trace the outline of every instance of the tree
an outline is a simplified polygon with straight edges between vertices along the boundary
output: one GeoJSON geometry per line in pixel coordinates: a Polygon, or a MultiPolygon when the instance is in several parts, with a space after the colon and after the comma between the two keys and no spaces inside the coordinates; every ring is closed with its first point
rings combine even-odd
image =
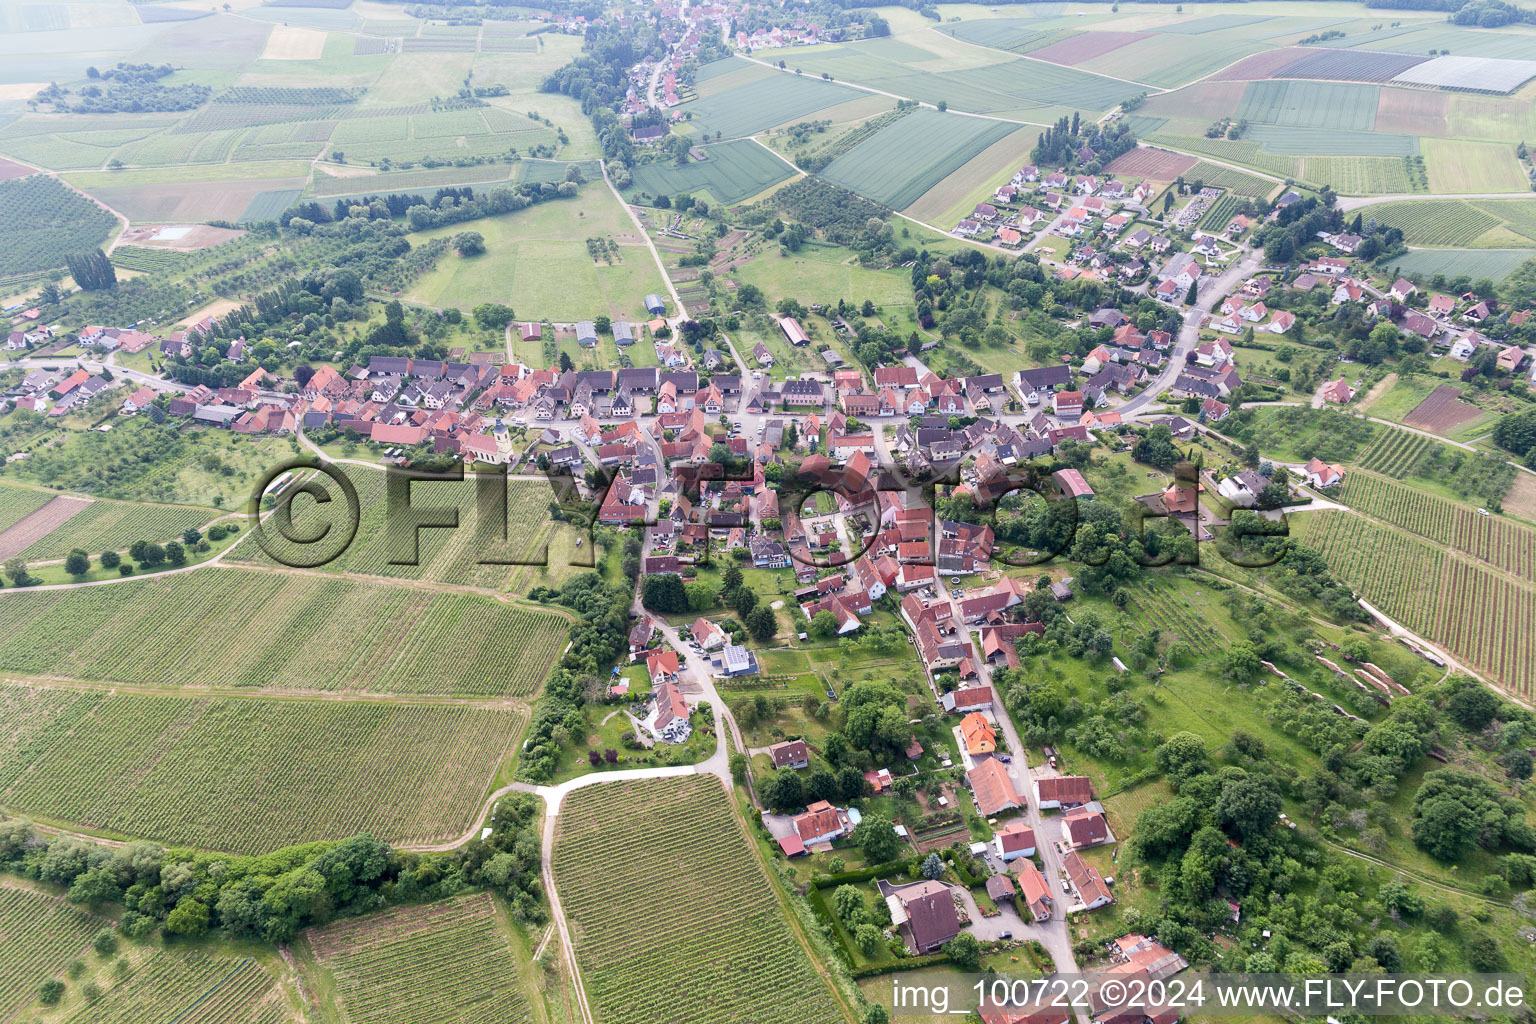
{"type": "MultiPolygon", "coordinates": [[[[1251,840],[1264,834],[1277,823],[1282,801],[1269,778],[1243,772],[1229,778],[1223,785],[1214,809],[1215,823],[1229,834],[1241,840],[1251,840]]],[[[1226,769],[1235,773],[1239,769],[1226,769]]]]}
{"type": "Polygon", "coordinates": [[[728,763],[733,780],[738,784],[744,784],[747,780],[749,762],[744,754],[738,752],[730,755],[728,763]]]}
{"type": "Polygon", "coordinates": [[[1245,641],[1240,641],[1230,646],[1223,660],[1224,671],[1227,676],[1239,682],[1245,682],[1251,680],[1261,670],[1260,659],[1252,643],[1245,641]]]}
{"type": "Polygon", "coordinates": [[[108,550],[101,553],[99,557],[100,564],[105,568],[110,569],[117,568],[121,562],[121,557],[116,551],[108,550]]]}
{"type": "Polygon", "coordinates": [[[773,639],[777,632],[777,621],[776,616],[772,609],[766,604],[759,604],[744,618],[744,624],[752,638],[760,644],[767,643],[773,639]]]}
{"type": "Polygon", "coordinates": [[[936,853],[931,853],[922,861],[921,873],[925,879],[936,880],[942,876],[945,870],[945,865],[936,853]]]}
{"type": "Polygon", "coordinates": [[[838,625],[836,617],[829,611],[824,610],[817,613],[811,620],[809,632],[812,637],[819,639],[830,639],[838,634],[838,625]]]}
{"type": "Polygon", "coordinates": [[[644,576],[642,583],[642,603],[648,610],[671,614],[680,614],[688,610],[688,594],[680,577],[674,574],[669,573],[644,576]]]}
{"type": "Polygon", "coordinates": [[[1186,293],[1184,301],[1186,305],[1194,305],[1198,300],[1198,281],[1192,281],[1186,293]]]}
{"type": "Polygon", "coordinates": [[[482,303],[472,308],[471,315],[477,326],[486,331],[502,331],[515,315],[513,308],[504,304],[496,303],[482,303]]]}
{"type": "Polygon", "coordinates": [[[483,234],[473,231],[467,231],[456,234],[452,240],[452,247],[463,257],[470,257],[483,254],[486,250],[483,234]]]}
{"type": "Polygon", "coordinates": [[[164,546],[164,553],[166,561],[173,566],[179,566],[184,564],[186,560],[186,554],[184,546],[178,541],[169,541],[164,546]]]}
{"type": "Polygon", "coordinates": [[[166,918],[164,927],[167,934],[185,935],[189,937],[196,937],[205,933],[209,927],[210,914],[206,905],[194,898],[187,897],[181,900],[166,918]]]}
{"type": "Polygon", "coordinates": [[[876,864],[892,860],[899,855],[902,845],[889,819],[879,814],[866,813],[861,822],[850,835],[850,840],[862,849],[869,863],[876,864]]]}
{"type": "Polygon", "coordinates": [[[854,933],[854,941],[864,955],[871,958],[881,946],[883,938],[881,931],[875,925],[866,922],[858,925],[854,933]]]}
{"type": "Polygon", "coordinates": [[[1166,777],[1176,791],[1183,782],[1207,772],[1209,766],[1209,759],[1203,739],[1195,734],[1185,731],[1176,734],[1156,749],[1155,758],[1159,769],[1166,777]]]}
{"type": "Polygon", "coordinates": [[[942,947],[953,963],[963,971],[973,973],[980,970],[982,952],[978,939],[971,932],[962,932],[942,947]]]}
{"type": "Polygon", "coordinates": [[[28,585],[32,580],[26,562],[18,556],[15,556],[5,562],[3,569],[4,573],[14,585],[21,586],[28,585]]]}
{"type": "Polygon", "coordinates": [[[1472,732],[1481,731],[1494,721],[1499,711],[1500,702],[1497,696],[1481,684],[1470,682],[1450,697],[1446,704],[1447,711],[1458,724],[1472,732]]]}
{"type": "Polygon", "coordinates": [[[90,559],[88,553],[78,548],[71,551],[65,560],[64,565],[65,570],[70,576],[79,577],[86,575],[90,570],[90,559]]]}
{"type": "Polygon", "coordinates": [[[769,806],[780,812],[805,806],[803,789],[799,776],[793,771],[782,771],[773,775],[762,787],[762,797],[769,806]]]}
{"type": "Polygon", "coordinates": [[[89,906],[93,906],[118,900],[122,893],[114,872],[104,867],[96,867],[88,870],[76,877],[68,892],[68,899],[72,902],[89,906]]]}
{"type": "Polygon", "coordinates": [[[863,894],[852,884],[841,884],[834,889],[831,898],[832,907],[836,915],[845,925],[854,926],[867,916],[867,910],[863,894]]]}
{"type": "Polygon", "coordinates": [[[57,979],[50,979],[39,985],[39,1002],[46,1006],[56,1006],[62,999],[65,989],[64,981],[57,979]]]}

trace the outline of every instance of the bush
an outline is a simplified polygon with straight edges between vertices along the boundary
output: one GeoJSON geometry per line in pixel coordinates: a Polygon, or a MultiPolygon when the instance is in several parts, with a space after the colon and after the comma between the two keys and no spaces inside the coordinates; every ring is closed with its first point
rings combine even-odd
{"type": "Polygon", "coordinates": [[[116,936],[112,930],[108,928],[99,932],[93,941],[92,945],[95,952],[104,957],[111,956],[117,951],[118,945],[116,936]]]}
{"type": "Polygon", "coordinates": [[[46,1006],[56,1006],[62,999],[65,989],[65,983],[58,979],[50,979],[39,986],[39,1001],[46,1006]]]}

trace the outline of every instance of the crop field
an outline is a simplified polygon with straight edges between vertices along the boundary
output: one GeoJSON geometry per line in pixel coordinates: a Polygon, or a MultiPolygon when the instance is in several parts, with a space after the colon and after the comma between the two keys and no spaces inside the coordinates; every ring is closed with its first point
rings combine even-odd
{"type": "Polygon", "coordinates": [[[1463,391],[1446,385],[1439,385],[1404,417],[1404,424],[1438,433],[1447,433],[1464,423],[1474,420],[1485,414],[1483,410],[1459,401],[1463,391]]]}
{"type": "Polygon", "coordinates": [[[158,543],[179,538],[184,530],[200,528],[213,517],[207,510],[169,506],[134,504],[97,500],[21,552],[22,557],[29,561],[64,558],[72,549],[81,548],[94,555],[105,550],[124,550],[136,540],[143,539],[158,543]]]}
{"type": "Polygon", "coordinates": [[[1431,191],[1450,193],[1508,192],[1528,192],[1529,184],[1515,155],[1514,147],[1506,143],[1479,142],[1430,138],[1422,141],[1431,191]]]}
{"type": "Polygon", "coordinates": [[[1448,114],[1450,97],[1444,93],[1417,89],[1383,88],[1375,125],[1377,131],[1409,134],[1419,136],[1435,136],[1448,134],[1448,114]]]}
{"type": "Polygon", "coordinates": [[[287,1018],[271,998],[276,982],[256,959],[162,949],[136,968],[126,979],[110,986],[96,1002],[89,1003],[68,1018],[69,1024],[122,1024],[155,1020],[188,1024],[262,1024],[287,1018]]]}
{"type": "Polygon", "coordinates": [[[1342,492],[1344,501],[1366,513],[1428,539],[1454,548],[1526,580],[1536,580],[1536,532],[1502,517],[1481,515],[1470,508],[1372,474],[1357,471],[1348,475],[1342,492]]]}
{"type": "Polygon", "coordinates": [[[302,189],[276,189],[259,192],[251,197],[245,210],[238,219],[236,223],[249,224],[278,220],[283,212],[299,200],[302,193],[302,189]]]}
{"type": "Polygon", "coordinates": [[[4,530],[0,535],[0,559],[8,559],[27,549],[56,530],[62,529],[69,520],[91,506],[85,498],[65,495],[59,495],[4,530]]]}
{"type": "Polygon", "coordinates": [[[1193,82],[1241,59],[1255,50],[1258,45],[1226,36],[1205,36],[1194,39],[1172,34],[1158,34],[1147,40],[1112,52],[1080,65],[1082,69],[1163,88],[1173,88],[1193,82]]]}
{"type": "Polygon", "coordinates": [[[1374,128],[1375,116],[1379,101],[1379,87],[1366,85],[1286,80],[1256,82],[1249,84],[1236,116],[1255,122],[1310,128],[1322,128],[1351,131],[1370,131],[1374,128]]]}
{"type": "Polygon", "coordinates": [[[347,1024],[519,1024],[533,1019],[519,985],[518,965],[498,924],[494,897],[484,892],[431,904],[396,908],[362,918],[347,919],[307,933],[306,937],[319,963],[333,974],[347,1024]]]}
{"type": "Polygon", "coordinates": [[[1473,279],[1488,278],[1498,283],[1506,278],[1526,262],[1536,258],[1536,249],[1523,248],[1519,249],[1418,249],[1393,258],[1392,262],[1401,273],[1427,279],[1436,274],[1443,274],[1451,278],[1465,274],[1473,279]]]}
{"type": "Polygon", "coordinates": [[[1208,186],[1219,186],[1239,195],[1264,199],[1280,187],[1278,183],[1227,167],[1201,162],[1187,175],[1187,179],[1198,179],[1208,186]]]}
{"type": "Polygon", "coordinates": [[[309,691],[508,696],[532,694],[566,642],[565,619],[480,596],[239,569],[208,569],[101,587],[7,595],[0,605],[0,668],[17,672],[100,681],[195,687],[217,686],[309,691]],[[82,635],[80,622],[94,625],[82,635]]]}
{"type": "MultiPolygon", "coordinates": [[[[1393,79],[1399,82],[1491,93],[1511,93],[1536,76],[1536,61],[1511,59],[1488,56],[1440,56],[1406,70],[1393,79]]],[[[1509,57],[1529,57],[1531,50],[1530,36],[1512,36],[1504,37],[1503,42],[1513,44],[1519,48],[1509,53],[1509,57]]]]}
{"type": "Polygon", "coordinates": [[[1202,81],[1171,92],[1150,96],[1139,112],[1148,115],[1161,115],[1199,120],[1213,120],[1234,115],[1245,91],[1245,83],[1233,81],[1202,81]]]}
{"type": "Polygon", "coordinates": [[[0,181],[0,279],[64,266],[66,255],[100,246],[118,224],[109,212],[45,174],[0,181]]]}
{"type": "Polygon", "coordinates": [[[127,245],[117,245],[110,255],[111,261],[121,268],[148,273],[170,274],[179,271],[189,258],[185,252],[167,249],[127,245]]]}
{"type": "Polygon", "coordinates": [[[1090,31],[1077,34],[1049,44],[1023,51],[1033,58],[1070,66],[1081,64],[1129,45],[1151,38],[1148,33],[1112,31],[1090,31]]]}
{"type": "Polygon", "coordinates": [[[1435,442],[1421,435],[1403,430],[1385,428],[1378,431],[1369,445],[1361,451],[1356,461],[1362,467],[1395,479],[1402,479],[1410,474],[1419,461],[1435,442]]]}
{"type": "Polygon", "coordinates": [[[1448,559],[1438,632],[1448,648],[1499,682],[1528,698],[1536,685],[1536,590],[1492,573],[1473,563],[1448,559]]]}
{"type": "Polygon", "coordinates": [[[1536,205],[1529,200],[1484,200],[1474,204],[1477,210],[1498,218],[1507,229],[1536,242],[1536,205]]]}
{"type": "Polygon", "coordinates": [[[1161,585],[1155,575],[1148,573],[1148,581],[1130,590],[1131,598],[1127,609],[1145,630],[1158,630],[1163,638],[1176,638],[1200,655],[1218,655],[1227,645],[1227,638],[1198,611],[1185,606],[1186,602],[1181,602],[1178,587],[1161,585]]]}
{"type": "Polygon", "coordinates": [[[0,965],[0,1020],[11,1020],[20,1008],[33,1000],[41,982],[60,973],[67,962],[82,953],[91,939],[107,923],[60,898],[0,883],[0,935],[4,940],[6,955],[0,965]]]}
{"type": "Polygon", "coordinates": [[[898,211],[911,205],[927,190],[983,150],[1016,129],[1009,123],[953,116],[921,108],[877,133],[828,165],[821,174],[826,179],[898,211]]]}
{"type": "Polygon", "coordinates": [[[1131,150],[1112,161],[1105,169],[1106,173],[1122,176],[1147,178],[1159,181],[1173,181],[1179,176],[1188,172],[1197,162],[1196,158],[1186,155],[1153,148],[1142,147],[1131,150]]]}
{"type": "Polygon", "coordinates": [[[0,486],[0,531],[8,529],[45,505],[54,497],[50,492],[10,486],[0,486]]]}
{"type": "Polygon", "coordinates": [[[1271,78],[1279,69],[1311,52],[1305,48],[1295,47],[1282,47],[1277,49],[1261,52],[1240,61],[1227,68],[1219,71],[1211,77],[1211,81],[1222,82],[1228,81],[1255,82],[1271,78]]]}
{"type": "Polygon", "coordinates": [[[636,189],[656,195],[672,195],[705,191],[717,202],[729,204],[746,200],[795,174],[795,170],[769,150],[752,140],[745,139],[706,147],[707,160],[679,166],[671,162],[657,162],[637,165],[631,170],[636,189]]]}
{"type": "Polygon", "coordinates": [[[1046,46],[1068,36],[1067,30],[1042,28],[1039,18],[980,18],[945,24],[935,29],[960,40],[981,46],[1018,53],[1025,53],[1033,49],[1046,46]]]}
{"type": "Polygon", "coordinates": [[[1444,246],[1463,246],[1472,244],[1478,237],[1499,225],[1498,219],[1479,210],[1462,200],[1442,200],[1426,199],[1381,204],[1368,207],[1364,210],[1365,219],[1403,230],[1405,243],[1415,245],[1444,246]]]}
{"type": "Polygon", "coordinates": [[[1170,133],[1158,132],[1151,141],[1164,143],[1192,153],[1207,155],[1219,160],[1243,164],[1282,178],[1299,178],[1303,164],[1301,158],[1268,152],[1260,147],[1258,143],[1247,140],[1210,139],[1198,136],[1183,136],[1170,133]]]}
{"type": "Polygon", "coordinates": [[[1429,59],[1428,56],[1343,49],[1324,49],[1311,52],[1276,70],[1273,77],[1283,79],[1308,79],[1353,82],[1385,82],[1401,73],[1429,59]]]}
{"type": "Polygon", "coordinates": [[[1255,124],[1249,127],[1242,138],[1258,142],[1267,151],[1288,155],[1401,157],[1419,155],[1419,146],[1417,136],[1376,132],[1352,132],[1290,127],[1278,125],[1255,124]]]}
{"type": "Polygon", "coordinates": [[[1309,156],[1304,159],[1304,177],[1309,181],[1329,186],[1337,192],[1356,195],[1367,194],[1400,194],[1418,191],[1409,175],[1403,158],[1379,156],[1309,156]]]}
{"type": "Polygon", "coordinates": [[[0,685],[0,729],[13,740],[0,763],[0,803],[21,811],[93,830],[240,853],[258,853],[305,841],[342,838],[365,831],[392,842],[432,842],[452,838],[471,825],[487,785],[514,742],[527,713],[517,708],[268,698],[152,696],[130,692],[0,685]]]}
{"type": "Polygon", "coordinates": [[[552,870],[568,918],[585,987],[599,1024],[652,1024],[661,1014],[672,1024],[751,1021],[755,1024],[794,1024],[841,1019],[840,1007],[785,921],[772,884],[753,857],[719,781],[708,775],[626,782],[576,790],[568,796],[558,823],[552,870]]]}
{"type": "Polygon", "coordinates": [[[1335,574],[1358,590],[1361,595],[1414,632],[1433,637],[1439,614],[1443,580],[1449,555],[1426,542],[1375,524],[1363,517],[1344,512],[1324,511],[1316,513],[1307,527],[1306,542],[1322,554],[1335,574]]]}
{"type": "Polygon", "coordinates": [[[1247,199],[1229,191],[1223,194],[1217,201],[1213,203],[1199,222],[1199,226],[1213,232],[1224,232],[1227,226],[1238,212],[1239,207],[1246,204],[1247,199]]]}
{"type": "Polygon", "coordinates": [[[692,113],[692,123],[699,131],[714,133],[728,139],[744,137],[787,122],[799,120],[816,111],[858,97],[855,90],[807,76],[778,74],[762,81],[693,101],[685,107],[692,113]]]}

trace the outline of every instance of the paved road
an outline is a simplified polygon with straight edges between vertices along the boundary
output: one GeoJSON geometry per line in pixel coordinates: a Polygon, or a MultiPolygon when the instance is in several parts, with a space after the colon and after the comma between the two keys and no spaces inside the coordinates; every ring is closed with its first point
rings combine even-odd
{"type": "Polygon", "coordinates": [[[161,392],[184,393],[192,390],[193,386],[141,371],[116,365],[113,361],[114,356],[108,355],[106,362],[84,357],[26,357],[8,362],[0,362],[0,369],[12,367],[32,368],[55,367],[65,363],[74,363],[94,373],[99,373],[104,369],[110,370],[114,378],[126,380],[149,386],[161,392]]]}

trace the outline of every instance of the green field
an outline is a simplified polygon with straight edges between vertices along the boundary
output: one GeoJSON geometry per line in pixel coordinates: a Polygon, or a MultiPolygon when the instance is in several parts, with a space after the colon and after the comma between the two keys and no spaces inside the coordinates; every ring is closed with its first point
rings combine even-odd
{"type": "Polygon", "coordinates": [[[1383,477],[1361,472],[1348,474],[1343,490],[1343,500],[1367,514],[1384,520],[1425,538],[1466,553],[1522,579],[1536,580],[1536,532],[1501,517],[1479,515],[1469,506],[1447,500],[1383,477]]]}
{"type": "Polygon", "coordinates": [[[1401,157],[1369,156],[1309,156],[1304,159],[1304,176],[1307,181],[1320,185],[1326,185],[1341,193],[1350,194],[1404,194],[1422,190],[1415,186],[1401,157]]]}
{"type": "Polygon", "coordinates": [[[552,870],[575,939],[577,960],[595,1016],[606,1024],[651,1024],[661,1015],[672,1024],[751,1019],[757,1024],[839,1020],[843,1012],[785,921],[774,887],[756,862],[720,782],[711,776],[615,783],[578,790],[566,798],[558,823],[552,870]],[[639,884],[644,898],[616,900],[614,895],[639,884]]]}
{"type": "Polygon", "coordinates": [[[479,1021],[516,1024],[534,1019],[520,987],[518,964],[499,922],[496,902],[488,892],[435,903],[396,908],[361,918],[344,920],[308,932],[305,937],[320,966],[333,976],[347,1024],[432,1024],[453,1021],[479,1021]]]}
{"type": "Polygon", "coordinates": [[[1366,132],[1373,130],[1380,93],[1379,86],[1354,84],[1286,80],[1249,83],[1237,112],[1238,118],[1267,124],[1366,132]]]}
{"type": "Polygon", "coordinates": [[[1417,249],[1393,258],[1392,263],[1401,273],[1425,280],[1436,274],[1443,274],[1451,278],[1466,274],[1473,279],[1489,278],[1497,283],[1506,278],[1524,263],[1536,258],[1536,249],[1417,249]]]}
{"type": "Polygon", "coordinates": [[[564,619],[475,595],[237,569],[207,568],[192,572],[82,589],[8,594],[0,603],[0,668],[15,672],[89,680],[185,687],[248,687],[283,690],[472,695],[524,695],[533,693],[566,640],[564,619]]]}
{"type": "Polygon", "coordinates": [[[1186,180],[1198,179],[1206,185],[1213,185],[1225,188],[1239,195],[1258,198],[1268,197],[1280,187],[1279,183],[1224,166],[1202,162],[1185,174],[1186,180]]]}
{"type": "Polygon", "coordinates": [[[59,898],[7,883],[0,885],[0,936],[4,936],[6,955],[0,962],[0,1019],[11,1020],[19,1009],[34,1000],[39,982],[60,973],[68,961],[82,954],[90,938],[108,923],[59,898]]]}
{"type": "Polygon", "coordinates": [[[0,486],[0,530],[7,529],[52,500],[54,495],[46,491],[8,486],[0,486]]]}
{"type": "MultiPolygon", "coordinates": [[[[584,186],[579,200],[545,202],[513,214],[476,221],[473,228],[485,237],[487,253],[468,259],[451,255],[418,281],[407,297],[427,305],[468,309],[484,301],[501,301],[514,307],[520,317],[570,322],[603,314],[630,320],[644,319],[643,296],[667,291],[650,252],[638,243],[638,233],[608,189],[599,182],[584,186]],[[632,241],[620,241],[621,260],[617,264],[595,263],[587,252],[586,237],[627,235],[632,241]]],[[[455,226],[422,233],[412,238],[450,237],[464,228],[455,226]]]]}
{"type": "Polygon", "coordinates": [[[689,102],[684,109],[692,115],[689,124],[699,131],[720,138],[734,139],[754,134],[777,125],[799,120],[819,110],[858,97],[858,91],[808,75],[777,74],[755,83],[740,86],[689,102]]]}
{"type": "Polygon", "coordinates": [[[923,108],[899,119],[831,162],[821,176],[854,192],[898,211],[911,205],[930,188],[992,144],[1015,130],[1010,123],[954,116],[923,108]]]}
{"type": "Polygon", "coordinates": [[[705,148],[707,159],[680,166],[670,162],[655,162],[636,165],[632,170],[634,189],[656,195],[672,195],[704,192],[715,202],[729,204],[744,201],[795,174],[795,170],[771,151],[751,140],[743,139],[705,148]]]}
{"type": "Polygon", "coordinates": [[[1242,138],[1258,142],[1268,152],[1290,155],[1401,157],[1419,154],[1418,136],[1364,131],[1337,131],[1319,128],[1304,128],[1267,124],[1252,124],[1245,132],[1242,138]]]}
{"type": "Polygon", "coordinates": [[[0,688],[0,728],[13,740],[0,765],[0,804],[19,812],[96,831],[241,853],[263,852],[298,843],[368,832],[391,842],[432,842],[450,839],[472,825],[487,785],[514,744],[526,714],[515,708],[325,700],[310,701],[257,698],[150,696],[130,692],[8,685],[0,688]]]}
{"type": "Polygon", "coordinates": [[[1528,192],[1530,185],[1515,155],[1514,147],[1506,143],[1471,142],[1465,140],[1425,139],[1423,144],[1431,191],[1447,193],[1528,192]]]}
{"type": "Polygon", "coordinates": [[[1406,244],[1432,246],[1469,246],[1482,235],[1499,225],[1499,220],[1462,200],[1441,200],[1428,199],[1379,204],[1364,208],[1365,219],[1402,230],[1406,244]]]}

